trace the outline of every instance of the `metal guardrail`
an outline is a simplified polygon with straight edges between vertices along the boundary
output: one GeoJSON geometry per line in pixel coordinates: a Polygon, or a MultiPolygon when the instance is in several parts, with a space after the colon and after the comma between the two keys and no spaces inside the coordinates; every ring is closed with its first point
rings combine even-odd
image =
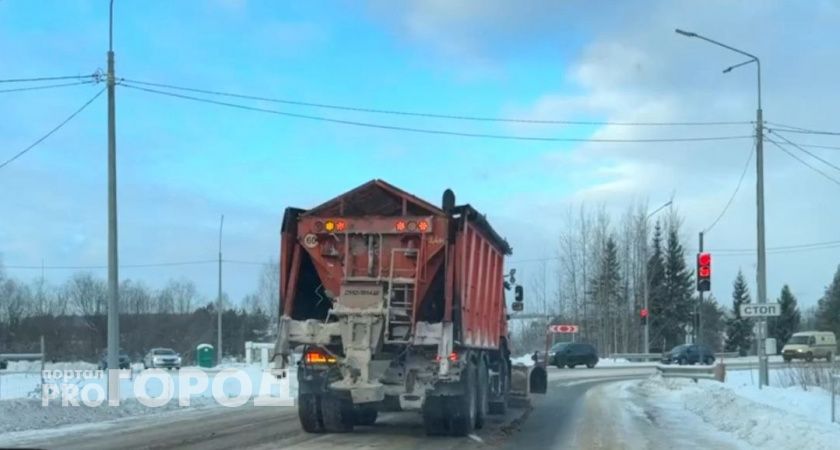
{"type": "MultiPolygon", "coordinates": [[[[608,356],[604,359],[616,359],[639,360],[660,360],[664,354],[660,353],[617,353],[608,356]]],[[[722,352],[714,354],[716,359],[733,358],[740,356],[738,352],[722,352]]]]}
{"type": "Polygon", "coordinates": [[[690,366],[668,365],[659,365],[656,367],[659,374],[664,378],[686,378],[693,379],[696,383],[699,378],[715,380],[723,382],[725,375],[725,370],[723,366],[719,364],[710,366],[690,366]]]}
{"type": "Polygon", "coordinates": [[[38,360],[42,359],[43,355],[42,353],[0,353],[0,360],[9,361],[32,360],[38,360]]]}

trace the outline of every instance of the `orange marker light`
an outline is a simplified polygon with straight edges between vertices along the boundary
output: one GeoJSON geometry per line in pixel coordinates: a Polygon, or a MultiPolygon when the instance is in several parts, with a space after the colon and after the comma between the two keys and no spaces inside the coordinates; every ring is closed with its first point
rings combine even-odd
{"type": "Polygon", "coordinates": [[[406,222],[401,220],[396,222],[396,230],[400,232],[401,232],[405,231],[406,227],[406,222]]]}
{"type": "Polygon", "coordinates": [[[325,224],[324,226],[326,231],[329,232],[333,232],[335,229],[335,222],[328,220],[325,224]]]}

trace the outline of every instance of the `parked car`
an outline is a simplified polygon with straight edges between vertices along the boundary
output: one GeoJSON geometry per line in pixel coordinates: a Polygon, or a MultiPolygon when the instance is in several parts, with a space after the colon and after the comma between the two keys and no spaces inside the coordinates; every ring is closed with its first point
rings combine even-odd
{"type": "Polygon", "coordinates": [[[0,360],[0,370],[4,370],[7,369],[8,365],[7,361],[3,360],[0,360]]]}
{"type": "Polygon", "coordinates": [[[560,343],[554,345],[549,352],[551,356],[550,363],[559,368],[565,367],[572,368],[578,365],[585,365],[589,368],[594,368],[599,360],[596,349],[591,344],[577,343],[560,343]]]}
{"type": "Polygon", "coordinates": [[[145,356],[143,362],[145,368],[153,368],[180,369],[182,360],[179,354],[173,350],[168,348],[152,348],[145,356]]]}
{"type": "Polygon", "coordinates": [[[830,362],[837,348],[836,338],[833,332],[806,331],[802,332],[794,333],[790,339],[782,349],[782,355],[785,362],[789,362],[793,359],[804,359],[809,362],[816,358],[824,358],[830,362]]]}
{"type": "MultiPolygon", "coordinates": [[[[121,351],[118,356],[119,360],[119,369],[129,369],[131,362],[129,357],[127,353],[121,351]]],[[[108,368],[107,361],[107,351],[101,355],[99,365],[99,369],[104,370],[108,368]]]]}
{"type": "Polygon", "coordinates": [[[693,364],[703,364],[710,365],[714,363],[715,357],[713,350],[707,346],[702,344],[684,344],[673,348],[670,352],[665,353],[662,358],[661,362],[665,364],[675,363],[680,365],[693,364]]]}

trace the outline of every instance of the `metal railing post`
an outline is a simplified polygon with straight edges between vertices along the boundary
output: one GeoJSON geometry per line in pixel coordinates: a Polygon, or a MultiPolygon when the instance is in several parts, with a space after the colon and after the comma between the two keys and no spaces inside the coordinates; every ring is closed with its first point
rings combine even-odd
{"type": "Polygon", "coordinates": [[[833,374],[831,376],[831,419],[832,423],[835,423],[835,400],[836,394],[835,390],[836,384],[836,379],[837,375],[833,374]]]}

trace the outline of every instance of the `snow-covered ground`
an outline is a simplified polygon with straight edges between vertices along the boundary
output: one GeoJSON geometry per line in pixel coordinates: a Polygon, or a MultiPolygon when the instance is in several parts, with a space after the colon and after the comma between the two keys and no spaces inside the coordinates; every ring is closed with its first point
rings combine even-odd
{"type": "Polygon", "coordinates": [[[119,406],[109,406],[104,400],[108,380],[104,373],[96,371],[96,366],[88,363],[63,363],[46,365],[44,369],[50,372],[42,384],[39,362],[35,371],[24,363],[11,366],[9,371],[0,372],[0,433],[110,420],[130,416],[156,414],[171,411],[220,406],[221,402],[253,404],[257,395],[292,401],[297,396],[297,379],[294,369],[288,370],[288,377],[280,382],[258,364],[229,363],[212,369],[185,367],[179,371],[143,370],[141,365],[121,372],[119,406]],[[156,399],[169,400],[159,407],[154,405],[156,399]]]}
{"type": "MultiPolygon", "coordinates": [[[[658,376],[637,383],[635,389],[668,414],[684,416],[686,411],[691,412],[700,422],[732,437],[743,443],[743,448],[759,448],[811,450],[840,448],[840,425],[830,423],[830,394],[818,388],[807,391],[795,386],[791,387],[770,386],[759,390],[757,386],[757,375],[751,371],[728,372],[726,384],[710,381],[702,381],[698,383],[683,379],[664,379],[658,376]]],[[[779,376],[781,370],[771,374],[771,382],[774,376],[779,376]]],[[[687,423],[683,427],[690,429],[695,425],[687,423]]]]}

